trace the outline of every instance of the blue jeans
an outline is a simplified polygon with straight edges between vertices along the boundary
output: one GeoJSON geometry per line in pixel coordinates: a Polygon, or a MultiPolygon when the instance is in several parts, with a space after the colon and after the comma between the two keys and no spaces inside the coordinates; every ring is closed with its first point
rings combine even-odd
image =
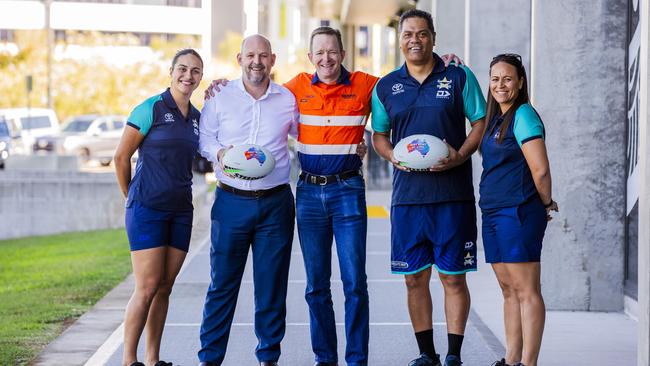
{"type": "Polygon", "coordinates": [[[218,188],[211,215],[212,220],[211,235],[212,246],[210,251],[211,269],[211,282],[207,292],[200,332],[201,349],[198,354],[199,360],[221,364],[224,359],[239,290],[249,250],[252,247],[255,313],[255,332],[259,342],[255,352],[259,361],[277,361],[280,356],[280,343],[285,334],[286,300],[289,267],[294,226],[294,200],[289,186],[284,190],[262,198],[251,198],[239,196],[218,188]]]}
{"type": "Polygon", "coordinates": [[[298,180],[296,198],[298,231],[307,277],[307,284],[305,296],[310,312],[310,324],[312,348],[317,362],[338,362],[336,326],[330,287],[332,238],[335,238],[341,276],[345,298],[345,327],[347,343],[345,359],[348,365],[367,365],[369,332],[369,307],[366,271],[365,273],[367,218],[364,179],[358,176],[322,186],[298,180]]]}

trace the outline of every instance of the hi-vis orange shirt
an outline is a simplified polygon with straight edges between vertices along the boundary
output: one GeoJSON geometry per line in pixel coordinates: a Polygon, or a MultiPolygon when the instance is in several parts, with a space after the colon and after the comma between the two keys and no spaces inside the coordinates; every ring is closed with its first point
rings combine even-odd
{"type": "Polygon", "coordinates": [[[319,81],[316,74],[300,73],[284,85],[294,93],[300,112],[300,119],[298,127],[298,144],[297,149],[302,170],[313,174],[324,175],[336,174],[347,171],[360,169],[362,163],[356,152],[357,145],[363,140],[365,126],[371,109],[371,102],[372,92],[378,78],[362,72],[349,72],[342,67],[341,75],[335,84],[326,84],[319,81]]]}

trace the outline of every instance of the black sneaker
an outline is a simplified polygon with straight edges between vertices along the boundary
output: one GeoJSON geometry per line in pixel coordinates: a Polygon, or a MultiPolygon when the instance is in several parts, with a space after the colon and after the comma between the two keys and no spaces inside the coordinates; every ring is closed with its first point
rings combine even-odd
{"type": "Polygon", "coordinates": [[[435,361],[428,356],[427,354],[423,353],[418,357],[410,362],[409,362],[408,366],[442,366],[439,360],[439,355],[436,355],[437,360],[435,361]]]}
{"type": "Polygon", "coordinates": [[[171,362],[167,362],[160,360],[153,365],[155,366],[173,366],[173,363],[171,362]]]}
{"type": "Polygon", "coordinates": [[[502,358],[500,361],[496,361],[491,365],[494,366],[511,366],[509,365],[504,361],[506,360],[502,358]]]}
{"type": "Polygon", "coordinates": [[[144,363],[142,363],[137,361],[132,363],[128,366],[145,366],[144,363]]]}

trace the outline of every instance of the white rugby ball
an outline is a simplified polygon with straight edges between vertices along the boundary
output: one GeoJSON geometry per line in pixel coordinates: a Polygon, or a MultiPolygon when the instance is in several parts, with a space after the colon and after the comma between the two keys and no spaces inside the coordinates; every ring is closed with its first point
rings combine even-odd
{"type": "Polygon", "coordinates": [[[246,180],[253,180],[262,178],[269,174],[275,167],[275,159],[268,149],[259,145],[251,144],[241,144],[228,149],[222,158],[222,162],[224,166],[224,172],[234,177],[246,180]]]}
{"type": "Polygon", "coordinates": [[[449,153],[447,146],[442,140],[435,136],[424,134],[416,134],[404,138],[395,145],[393,152],[395,159],[399,161],[401,165],[411,170],[427,170],[432,166],[437,164],[440,159],[448,157],[449,153]]]}

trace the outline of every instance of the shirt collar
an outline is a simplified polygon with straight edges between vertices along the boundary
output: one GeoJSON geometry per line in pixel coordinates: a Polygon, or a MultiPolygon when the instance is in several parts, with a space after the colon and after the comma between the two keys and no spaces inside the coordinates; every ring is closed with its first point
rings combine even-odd
{"type": "MultiPolygon", "coordinates": [[[[350,85],[351,81],[350,80],[350,73],[345,67],[341,65],[341,73],[336,81],[336,84],[350,85]]],[[[321,81],[318,77],[317,72],[314,72],[313,76],[312,77],[311,84],[313,85],[321,81]]]]}
{"type": "MultiPolygon", "coordinates": [[[[433,56],[433,57],[435,61],[434,67],[431,73],[432,74],[444,72],[446,69],[445,64],[444,66],[444,62],[434,51],[433,56]]],[[[410,76],[408,70],[406,62],[405,62],[400,69],[399,72],[400,77],[404,78],[408,78],[410,76]]]]}
{"type": "Polygon", "coordinates": [[[168,108],[173,109],[178,109],[178,107],[172,95],[169,86],[162,94],[162,99],[164,103],[168,108]]]}
{"type": "MultiPolygon", "coordinates": [[[[264,99],[267,95],[272,94],[280,94],[281,92],[281,86],[272,81],[270,81],[269,85],[266,92],[260,99],[264,99]]],[[[242,77],[238,79],[234,81],[236,86],[244,93],[248,94],[244,86],[242,77]]]]}

